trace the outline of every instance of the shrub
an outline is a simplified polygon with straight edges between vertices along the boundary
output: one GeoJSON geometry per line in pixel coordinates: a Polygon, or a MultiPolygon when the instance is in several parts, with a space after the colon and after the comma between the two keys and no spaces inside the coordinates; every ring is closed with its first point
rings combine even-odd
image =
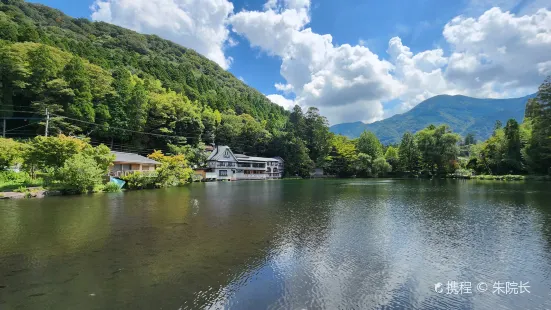
{"type": "Polygon", "coordinates": [[[103,190],[105,192],[119,192],[121,191],[120,186],[113,182],[108,182],[108,183],[104,185],[103,190]]]}
{"type": "Polygon", "coordinates": [[[12,139],[0,138],[0,170],[5,170],[9,168],[14,165],[22,162],[22,155],[24,148],[24,144],[17,142],[12,139]]]}
{"type": "Polygon", "coordinates": [[[93,191],[96,187],[101,185],[103,179],[104,171],[92,157],[81,154],[76,154],[65,161],[63,167],[56,172],[56,179],[61,191],[68,193],[85,193],[93,191]]]}
{"type": "Polygon", "coordinates": [[[155,188],[155,178],[153,177],[149,177],[140,172],[135,172],[133,173],[132,173],[122,177],[123,180],[126,181],[126,187],[131,190],[151,188],[155,188]]]}
{"type": "Polygon", "coordinates": [[[193,169],[189,168],[188,163],[184,155],[165,156],[161,151],[156,151],[147,157],[162,163],[160,167],[156,170],[157,176],[155,182],[157,186],[162,187],[182,185],[190,182],[193,174],[193,169]]]}

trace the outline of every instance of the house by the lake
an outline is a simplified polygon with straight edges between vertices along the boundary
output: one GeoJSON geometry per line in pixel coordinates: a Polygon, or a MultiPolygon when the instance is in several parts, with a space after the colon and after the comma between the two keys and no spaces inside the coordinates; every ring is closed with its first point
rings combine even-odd
{"type": "Polygon", "coordinates": [[[207,167],[201,169],[201,174],[205,174],[203,180],[255,180],[278,179],[283,177],[284,167],[284,162],[282,158],[278,157],[271,158],[251,156],[240,154],[234,154],[229,146],[215,146],[207,159],[207,167]]]}
{"type": "Polygon", "coordinates": [[[131,173],[138,172],[138,171],[146,174],[153,173],[156,169],[161,163],[138,154],[121,152],[112,151],[111,153],[115,155],[115,159],[112,166],[110,168],[110,175],[117,177],[124,176],[131,173]]]}

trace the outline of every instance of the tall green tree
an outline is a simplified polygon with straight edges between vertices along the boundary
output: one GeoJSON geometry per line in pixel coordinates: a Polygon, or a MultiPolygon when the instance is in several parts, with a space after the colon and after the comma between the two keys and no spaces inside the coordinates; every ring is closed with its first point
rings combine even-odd
{"type": "Polygon", "coordinates": [[[375,159],[383,156],[383,147],[381,143],[374,133],[369,131],[364,131],[360,136],[357,141],[357,148],[359,152],[364,153],[368,155],[372,158],[375,159]]]}
{"type": "Polygon", "coordinates": [[[541,174],[551,174],[551,77],[548,77],[539,88],[537,96],[534,100],[528,102],[526,116],[530,119],[532,126],[532,135],[525,151],[529,165],[529,169],[534,173],[541,174]]]}
{"type": "Polygon", "coordinates": [[[424,169],[434,174],[440,174],[452,172],[459,153],[459,148],[458,143],[460,140],[460,136],[452,132],[448,125],[442,125],[438,127],[432,125],[416,133],[416,140],[420,150],[424,169]]]}
{"type": "Polygon", "coordinates": [[[420,168],[421,158],[421,154],[414,136],[411,132],[406,132],[403,136],[400,144],[398,152],[399,156],[399,164],[398,166],[401,171],[408,172],[418,172],[420,168]]]}
{"type": "Polygon", "coordinates": [[[367,168],[367,162],[371,160],[370,156],[366,154],[361,156],[362,164],[358,160],[358,153],[356,147],[353,142],[346,137],[341,135],[335,135],[331,141],[332,147],[327,163],[327,170],[329,174],[337,175],[341,177],[348,177],[356,174],[361,167],[363,166],[367,168]]]}
{"type": "Polygon", "coordinates": [[[309,156],[318,166],[322,166],[325,159],[331,148],[331,134],[329,130],[329,124],[327,119],[319,113],[318,109],[314,107],[310,107],[305,115],[306,131],[306,144],[309,150],[309,156]]]}
{"type": "Polygon", "coordinates": [[[89,122],[94,122],[95,118],[95,112],[92,100],[92,96],[89,79],[87,75],[83,60],[78,57],[73,57],[67,64],[63,70],[63,75],[69,86],[73,91],[74,95],[69,102],[66,102],[64,110],[72,117],[89,122]]]}
{"type": "Polygon", "coordinates": [[[468,133],[465,137],[464,141],[464,145],[469,146],[475,144],[476,144],[476,139],[474,133],[468,133]]]}
{"type": "Polygon", "coordinates": [[[397,170],[399,166],[399,156],[398,149],[392,146],[388,146],[388,147],[385,153],[384,157],[388,163],[392,166],[392,168],[397,170]]]}
{"type": "Polygon", "coordinates": [[[517,121],[513,119],[509,119],[504,129],[506,147],[505,154],[505,164],[510,171],[510,173],[521,173],[523,170],[522,156],[521,154],[522,144],[520,134],[520,127],[517,121]]]}

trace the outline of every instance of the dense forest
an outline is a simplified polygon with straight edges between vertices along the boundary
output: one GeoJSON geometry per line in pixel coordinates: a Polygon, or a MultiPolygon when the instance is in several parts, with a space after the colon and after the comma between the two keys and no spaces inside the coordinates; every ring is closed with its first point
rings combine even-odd
{"type": "MultiPolygon", "coordinates": [[[[45,6],[17,0],[1,0],[0,7],[0,78],[2,116],[30,118],[29,111],[43,117],[46,109],[53,114],[51,133],[80,134],[90,136],[94,140],[142,151],[165,147],[167,143],[227,143],[228,133],[217,134],[218,127],[225,128],[225,123],[239,122],[247,129],[262,129],[262,134],[274,133],[284,129],[288,114],[282,107],[270,102],[264,95],[249,87],[213,62],[193,51],[153,35],[142,35],[126,29],[105,23],[71,18],[56,10],[45,6]],[[159,135],[144,135],[139,132],[155,133],[159,135]]],[[[11,119],[8,123],[8,135],[44,133],[44,127],[31,127],[34,131],[10,130],[26,124],[11,119]]],[[[243,141],[250,139],[244,135],[243,141]]]]}
{"type": "MultiPolygon", "coordinates": [[[[448,125],[430,126],[415,133],[406,133],[397,145],[383,145],[374,133],[365,131],[355,140],[330,133],[327,120],[313,106],[304,112],[298,105],[290,113],[272,103],[262,94],[246,85],[211,61],[191,50],[154,36],[140,34],[106,23],[71,18],[56,10],[41,5],[26,3],[20,0],[0,0],[0,114],[9,121],[5,136],[22,140],[45,134],[45,114],[49,113],[48,131],[51,136],[63,135],[84,138],[93,146],[104,144],[112,149],[148,154],[158,150],[170,155],[184,155],[186,164],[201,165],[205,157],[201,156],[203,145],[213,143],[231,146],[235,152],[261,156],[281,156],[285,161],[287,175],[308,176],[313,167],[321,167],[329,175],[370,177],[377,176],[472,174],[548,174],[551,163],[551,79],[542,84],[536,97],[528,101],[524,121],[520,124],[513,118],[503,125],[498,121],[488,141],[476,143],[473,133],[464,138],[452,132],[448,125]]],[[[13,162],[2,161],[3,169],[13,162]]]]}

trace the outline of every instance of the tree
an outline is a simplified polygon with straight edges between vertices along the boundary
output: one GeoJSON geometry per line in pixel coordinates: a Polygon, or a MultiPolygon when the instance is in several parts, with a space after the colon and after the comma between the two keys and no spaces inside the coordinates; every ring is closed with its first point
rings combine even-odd
{"type": "Polygon", "coordinates": [[[56,137],[52,136],[46,137],[42,136],[38,136],[29,141],[22,155],[24,160],[24,166],[32,175],[37,170],[51,170],[56,171],[62,167],[68,159],[73,157],[78,154],[82,154],[85,156],[94,160],[97,167],[105,174],[115,158],[115,157],[105,145],[100,145],[96,147],[92,147],[86,139],[81,139],[60,135],[56,137]]]}
{"type": "Polygon", "coordinates": [[[357,141],[357,147],[359,152],[364,153],[368,155],[372,158],[378,158],[383,156],[383,147],[379,140],[373,132],[366,131],[362,132],[362,133],[357,141]]]}
{"type": "Polygon", "coordinates": [[[392,146],[389,146],[387,149],[385,154],[384,157],[386,160],[393,168],[398,167],[399,163],[399,158],[398,149],[392,146]]]}
{"type": "Polygon", "coordinates": [[[19,34],[17,24],[11,21],[6,18],[4,13],[2,12],[1,11],[0,20],[0,39],[2,39],[8,41],[17,41],[19,34]]]}
{"type": "Polygon", "coordinates": [[[408,132],[403,135],[398,151],[399,157],[399,166],[402,171],[407,172],[415,172],[419,171],[421,162],[421,154],[416,141],[414,135],[408,132]]]}
{"type": "Polygon", "coordinates": [[[498,130],[502,128],[503,126],[501,121],[499,120],[498,119],[495,123],[494,128],[494,133],[498,130]]]}
{"type": "Polygon", "coordinates": [[[156,171],[157,175],[156,180],[156,185],[159,187],[164,187],[181,185],[190,182],[193,171],[188,165],[186,158],[182,155],[166,156],[160,151],[155,151],[147,157],[161,163],[161,166],[156,171]]]}
{"type": "Polygon", "coordinates": [[[329,124],[326,118],[320,115],[318,109],[314,107],[310,107],[307,112],[305,117],[306,129],[305,128],[306,134],[305,140],[309,151],[309,156],[318,166],[322,166],[325,158],[330,150],[331,134],[329,130],[329,124]]]}
{"type": "MultiPolygon", "coordinates": [[[[356,147],[353,142],[346,137],[341,135],[335,135],[331,141],[332,149],[329,155],[327,168],[329,173],[343,177],[347,177],[357,174],[359,167],[360,169],[356,147]]],[[[364,161],[362,166],[366,166],[366,161],[371,158],[368,154],[364,154],[361,159],[364,161]]]]}
{"type": "Polygon", "coordinates": [[[529,168],[533,173],[542,174],[546,174],[551,173],[551,77],[548,77],[539,88],[537,96],[535,99],[528,102],[526,117],[531,120],[532,132],[530,140],[524,152],[527,156],[527,161],[529,164],[529,168]]]}
{"type": "Polygon", "coordinates": [[[509,119],[504,129],[505,137],[505,163],[506,169],[508,169],[510,173],[519,173],[523,171],[523,167],[521,151],[522,147],[521,139],[520,134],[520,127],[518,123],[515,119],[509,119]]]}
{"type": "Polygon", "coordinates": [[[48,47],[44,45],[40,45],[39,47],[29,52],[28,55],[30,74],[29,80],[32,89],[37,95],[41,95],[46,87],[46,83],[56,78],[57,74],[59,71],[58,65],[54,59],[52,53],[48,47]]]}
{"type": "Polygon", "coordinates": [[[459,153],[459,148],[457,144],[460,140],[460,136],[452,132],[448,125],[442,125],[438,127],[432,125],[416,133],[416,138],[420,151],[423,165],[426,170],[432,173],[437,173],[441,174],[451,172],[455,169],[454,165],[459,153]]]}
{"type": "Polygon", "coordinates": [[[357,156],[357,161],[356,166],[357,174],[362,177],[368,177],[372,176],[372,166],[373,162],[372,158],[368,155],[363,153],[359,153],[357,156]]]}
{"type": "Polygon", "coordinates": [[[22,162],[22,156],[25,146],[24,144],[11,139],[0,138],[0,171],[8,169],[12,166],[18,164],[22,162]]]}
{"type": "Polygon", "coordinates": [[[74,95],[69,102],[65,103],[64,111],[67,111],[70,116],[75,118],[90,122],[94,122],[95,118],[95,112],[92,101],[93,97],[91,91],[90,84],[83,61],[78,57],[73,57],[67,64],[63,70],[63,75],[69,86],[73,91],[74,95]]]}
{"type": "Polygon", "coordinates": [[[289,124],[290,122],[291,129],[295,136],[299,138],[304,139],[304,138],[306,134],[306,121],[302,110],[300,106],[299,105],[295,105],[292,110],[289,116],[289,124]]]}
{"type": "Polygon", "coordinates": [[[29,141],[27,149],[23,155],[25,164],[29,170],[41,169],[50,168],[57,169],[61,168],[68,159],[79,153],[88,146],[87,142],[76,138],[60,135],[57,137],[52,136],[46,137],[42,136],[38,136],[29,141]]]}
{"type": "Polygon", "coordinates": [[[379,157],[373,161],[372,170],[372,172],[375,177],[384,176],[388,173],[392,171],[392,167],[383,157],[379,157]]]}
{"type": "Polygon", "coordinates": [[[64,162],[64,165],[55,173],[56,177],[55,178],[58,183],[58,186],[64,191],[70,193],[87,193],[92,191],[97,187],[103,183],[104,170],[101,168],[93,158],[84,154],[75,154],[64,162]]]}
{"type": "Polygon", "coordinates": [[[465,137],[464,141],[464,145],[469,146],[475,144],[476,144],[476,139],[474,133],[468,133],[465,137]]]}
{"type": "MultiPolygon", "coordinates": [[[[1,46],[0,51],[0,106],[4,110],[10,111],[14,109],[13,100],[14,95],[22,92],[28,85],[27,78],[30,73],[21,54],[11,49],[10,46],[1,46]]],[[[14,113],[2,111],[2,115],[11,115],[14,113]]]]}
{"type": "Polygon", "coordinates": [[[302,140],[292,134],[292,133],[281,132],[275,134],[270,145],[268,156],[280,156],[286,161],[284,162],[285,168],[285,174],[288,176],[293,176],[308,177],[312,168],[313,168],[314,164],[308,156],[308,150],[302,140]]]}

